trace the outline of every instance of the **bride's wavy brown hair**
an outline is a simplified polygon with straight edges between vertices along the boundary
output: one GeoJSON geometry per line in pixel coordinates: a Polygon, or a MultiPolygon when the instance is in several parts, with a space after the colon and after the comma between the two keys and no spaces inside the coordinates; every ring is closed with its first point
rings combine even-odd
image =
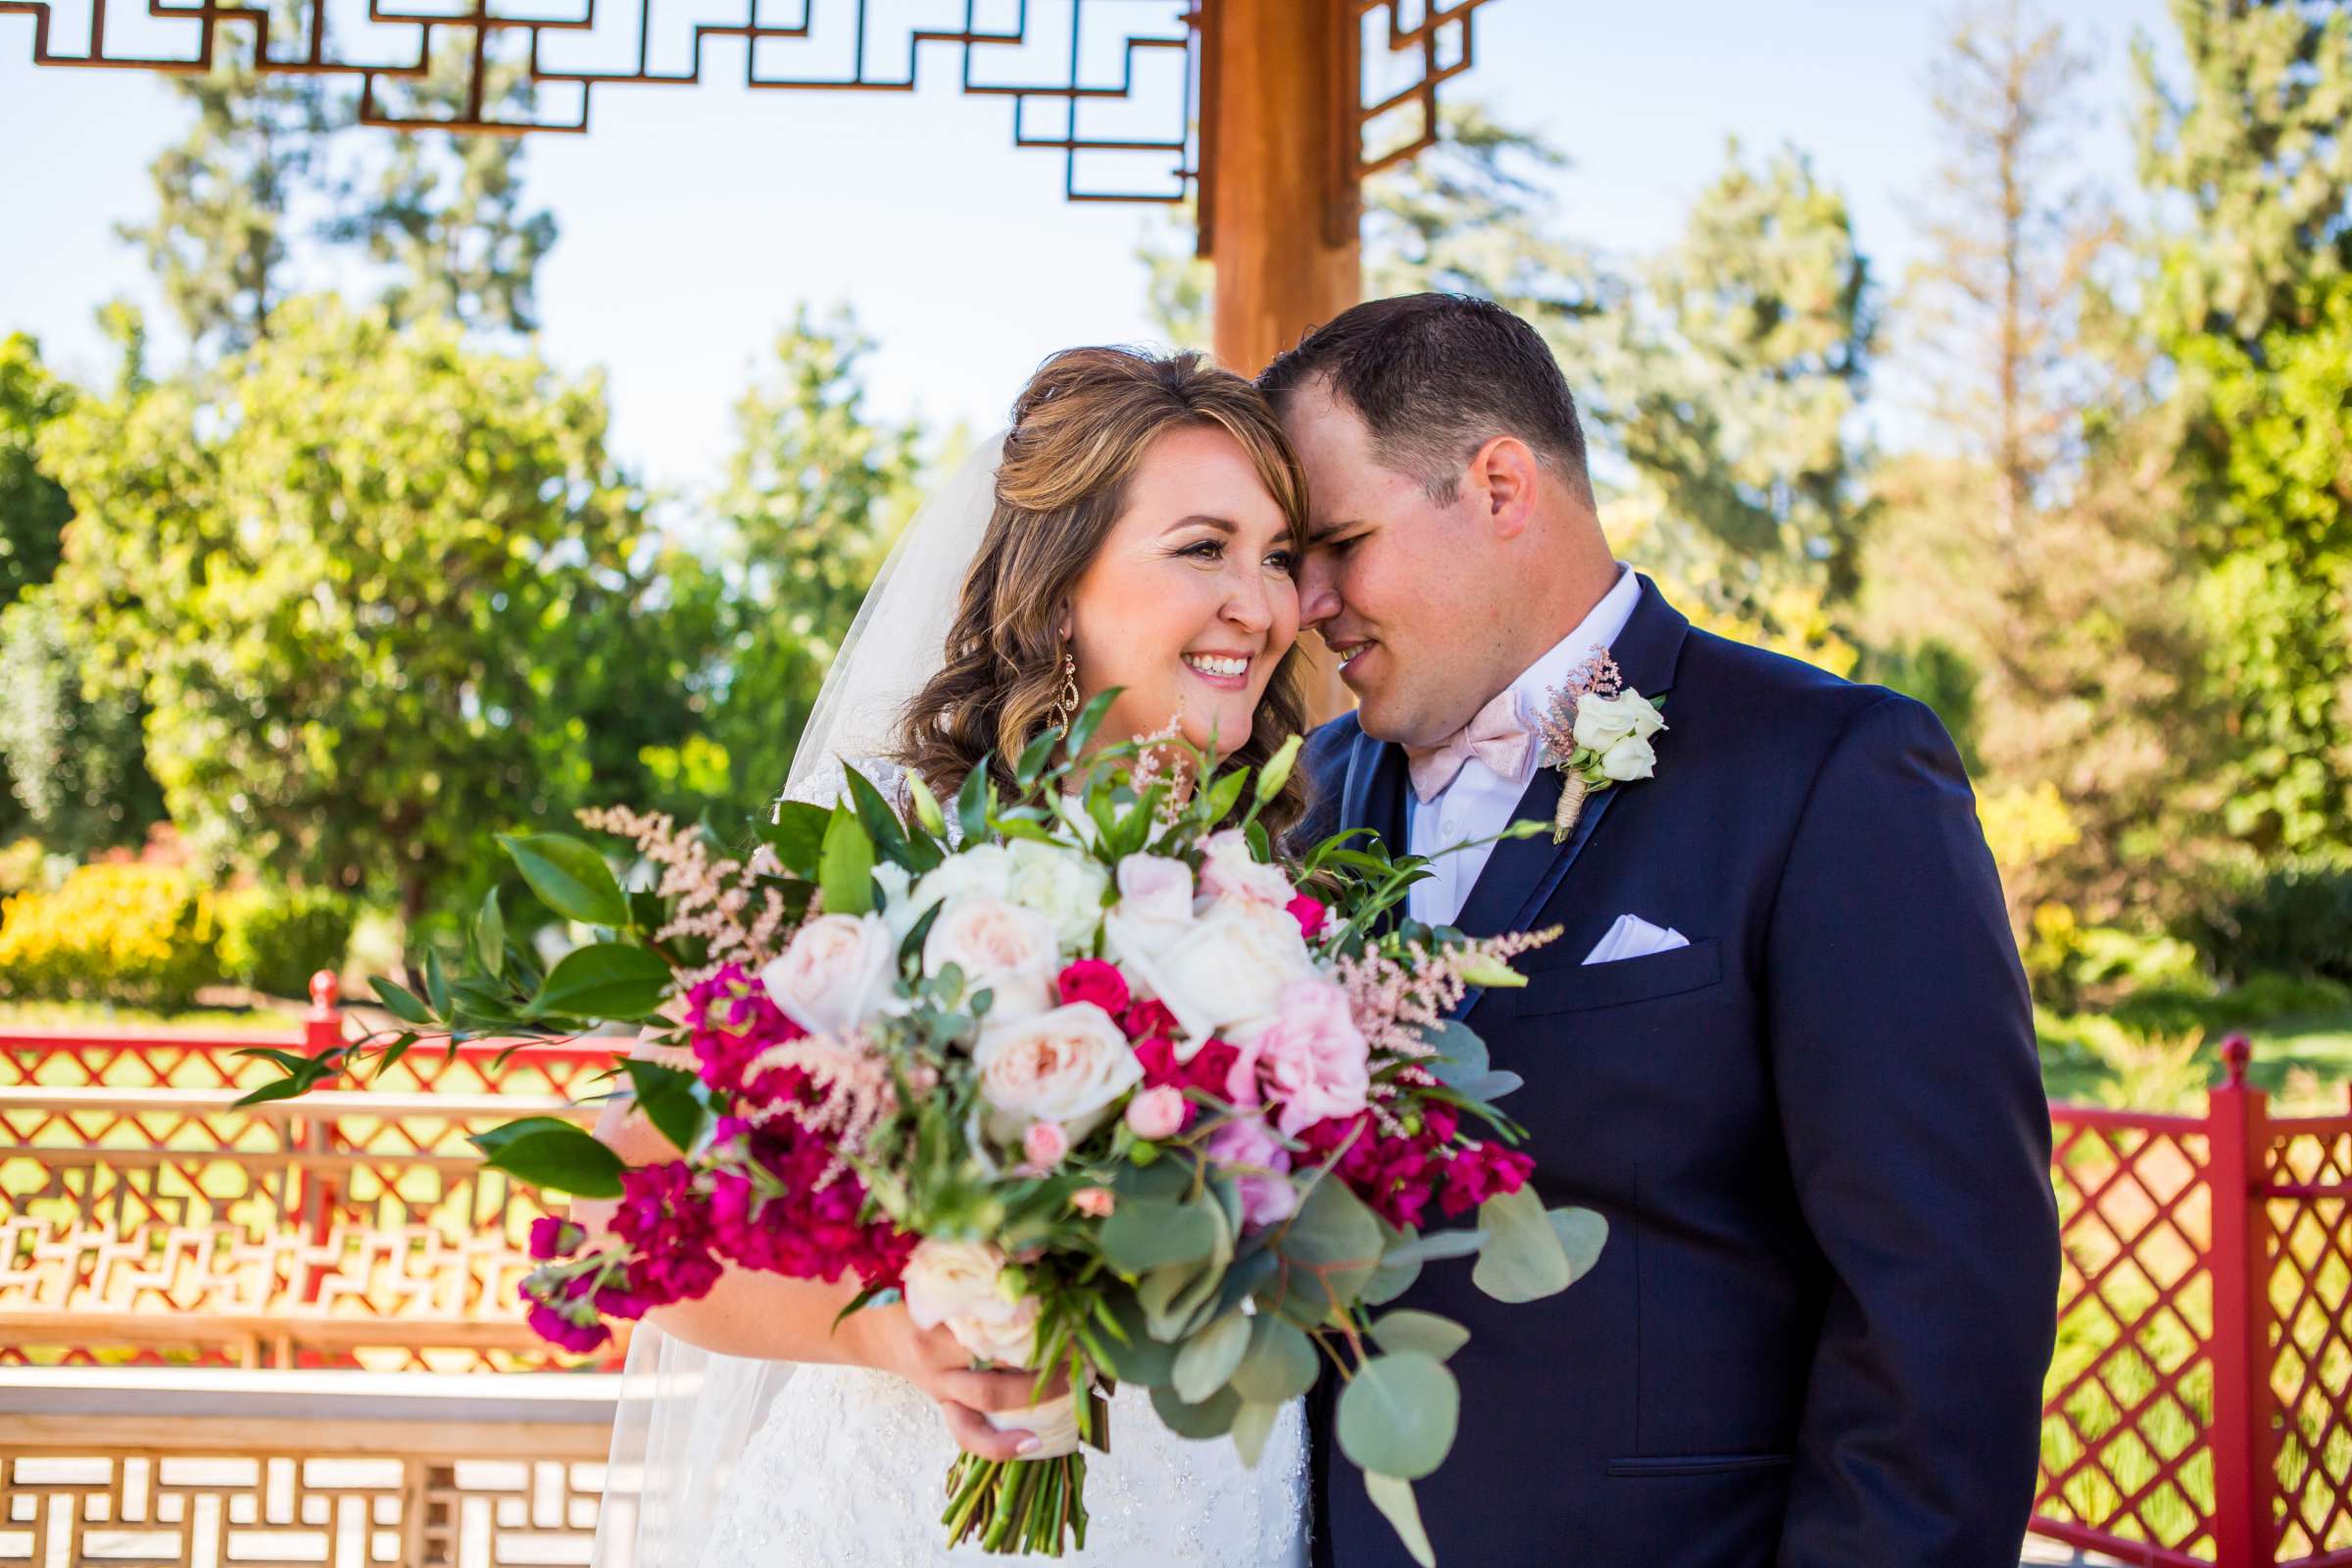
{"type": "MultiPolygon", "coordinates": [[[[1124,508],[1130,482],[1154,439],[1170,430],[1215,426],[1239,441],[1289,522],[1294,548],[1303,555],[1306,522],[1304,475],[1271,407],[1251,382],[1187,352],[1164,357],[1109,346],[1065,350],[1045,361],[1016,400],[996,483],[993,514],[962,587],[942,668],[909,703],[902,718],[900,760],[943,797],[958,789],[985,755],[1002,790],[1012,788],[1012,762],[1050,723],[1062,683],[1061,610],[1124,508]]],[[[1255,710],[1250,739],[1230,760],[1255,767],[1303,723],[1296,645],[1279,663],[1255,710]]],[[[1301,815],[1304,788],[1297,772],[1260,816],[1276,839],[1301,815]]]]}

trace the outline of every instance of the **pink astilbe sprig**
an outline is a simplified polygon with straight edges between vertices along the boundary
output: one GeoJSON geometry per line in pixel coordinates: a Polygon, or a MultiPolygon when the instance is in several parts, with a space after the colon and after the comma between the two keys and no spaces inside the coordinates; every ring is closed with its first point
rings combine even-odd
{"type": "Polygon", "coordinates": [[[1597,651],[1550,692],[1547,703],[1535,719],[1535,727],[1544,746],[1555,762],[1563,762],[1579,749],[1573,733],[1579,704],[1588,695],[1609,702],[1621,694],[1625,684],[1615,661],[1604,651],[1597,651]]]}
{"type": "Polygon", "coordinates": [[[695,937],[707,943],[704,964],[679,973],[679,983],[687,987],[716,975],[726,964],[735,963],[755,972],[781,952],[791,917],[779,891],[759,885],[759,876],[780,874],[781,867],[767,844],[757,845],[748,858],[712,858],[706,836],[698,830],[680,831],[668,813],[645,813],[617,806],[582,808],[574,814],[585,827],[629,839],[644,858],[660,869],[655,894],[669,905],[669,918],[652,937],[656,943],[695,937]]]}
{"type": "Polygon", "coordinates": [[[1433,1054],[1421,1031],[1438,1026],[1471,989],[1469,974],[1500,964],[1559,938],[1562,928],[1555,926],[1536,931],[1508,933],[1435,950],[1420,942],[1408,943],[1396,957],[1371,951],[1359,957],[1339,957],[1332,975],[1347,992],[1351,1017],[1366,1041],[1376,1067],[1384,1057],[1413,1061],[1433,1054]]]}
{"type": "Polygon", "coordinates": [[[773,1079],[805,1079],[795,1093],[746,1106],[744,1115],[754,1126],[763,1128],[780,1119],[790,1119],[835,1152],[813,1182],[817,1191],[829,1186],[848,1170],[847,1154],[863,1149],[874,1130],[896,1113],[898,1098],[888,1061],[861,1033],[854,1030],[842,1037],[811,1036],[767,1047],[745,1066],[744,1079],[756,1089],[773,1079]]]}

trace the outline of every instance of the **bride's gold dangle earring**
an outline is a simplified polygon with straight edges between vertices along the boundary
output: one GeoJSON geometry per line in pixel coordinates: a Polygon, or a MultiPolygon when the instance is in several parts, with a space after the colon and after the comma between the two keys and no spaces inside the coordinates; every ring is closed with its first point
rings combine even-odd
{"type": "Polygon", "coordinates": [[[1076,677],[1076,667],[1074,653],[1065,648],[1062,669],[1064,681],[1054,710],[1054,723],[1066,737],[1077,714],[1080,702],[1080,693],[1076,677]]]}

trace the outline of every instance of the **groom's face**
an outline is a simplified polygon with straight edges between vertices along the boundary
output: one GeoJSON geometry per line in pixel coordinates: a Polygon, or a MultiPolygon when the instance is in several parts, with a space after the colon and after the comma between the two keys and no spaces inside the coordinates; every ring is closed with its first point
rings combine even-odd
{"type": "Polygon", "coordinates": [[[1339,659],[1341,677],[1358,700],[1360,723],[1369,736],[1413,745],[1436,744],[1460,727],[1492,693],[1480,648],[1495,612],[1488,531],[1479,525],[1479,500],[1467,490],[1450,506],[1433,501],[1420,479],[1382,466],[1362,417],[1320,378],[1298,388],[1285,402],[1282,419],[1306,470],[1309,492],[1309,550],[1299,575],[1300,614],[1339,659]]]}

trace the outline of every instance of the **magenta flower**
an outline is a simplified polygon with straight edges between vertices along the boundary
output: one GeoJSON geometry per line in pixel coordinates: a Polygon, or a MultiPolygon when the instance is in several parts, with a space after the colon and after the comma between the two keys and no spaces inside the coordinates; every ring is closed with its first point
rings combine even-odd
{"type": "Polygon", "coordinates": [[[1115,1018],[1129,1008],[1132,993],[1125,977],[1114,964],[1099,959],[1086,958],[1073,961],[1060,972],[1056,982],[1061,1004],[1091,1002],[1115,1018]]]}
{"type": "Polygon", "coordinates": [[[544,1261],[567,1256],[576,1251],[586,1239],[585,1229],[567,1220],[550,1215],[534,1220],[529,1230],[528,1253],[534,1259],[544,1261]]]}

